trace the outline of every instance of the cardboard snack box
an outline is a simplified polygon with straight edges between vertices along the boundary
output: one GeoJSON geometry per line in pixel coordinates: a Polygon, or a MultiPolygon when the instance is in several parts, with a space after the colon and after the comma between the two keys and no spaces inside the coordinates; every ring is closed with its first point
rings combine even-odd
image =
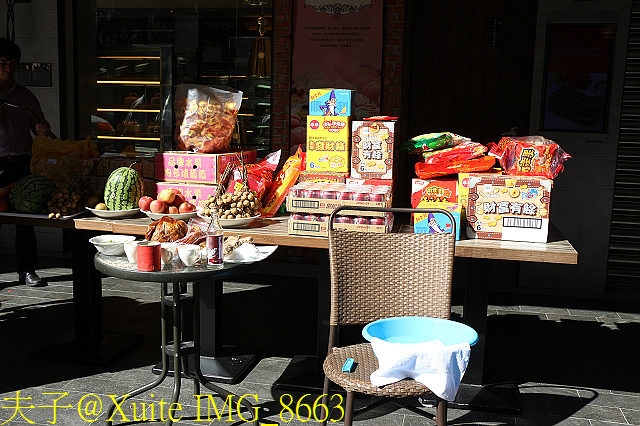
{"type": "Polygon", "coordinates": [[[349,159],[350,121],[349,117],[317,116],[309,116],[307,120],[307,139],[306,154],[307,170],[311,171],[349,173],[349,159]]]}
{"type": "MultiPolygon", "coordinates": [[[[451,232],[452,228],[451,221],[445,214],[439,213],[420,213],[414,215],[414,233],[432,233],[451,232]]],[[[460,240],[461,230],[461,211],[462,207],[460,203],[423,202],[418,208],[427,208],[442,209],[447,211],[454,216],[456,236],[456,241],[460,240]]]]}
{"type": "Polygon", "coordinates": [[[469,238],[475,238],[501,240],[535,242],[547,242],[551,195],[553,181],[547,178],[504,175],[476,174],[471,173],[469,177],[469,189],[467,211],[467,234],[469,238]]]}
{"type": "Polygon", "coordinates": [[[395,121],[354,121],[352,124],[351,147],[351,168],[350,177],[355,178],[382,179],[391,179],[393,175],[394,143],[394,135],[395,121]]]}
{"type": "MultiPolygon", "coordinates": [[[[240,152],[235,152],[212,154],[188,152],[186,151],[168,151],[155,154],[155,169],[156,179],[160,181],[180,181],[200,183],[216,184],[229,163],[240,164],[240,152]]],[[[250,150],[242,151],[245,164],[254,163],[257,161],[257,150],[254,149],[250,150]]]]}
{"type": "Polygon", "coordinates": [[[345,173],[331,172],[327,172],[311,171],[305,170],[301,172],[298,181],[301,182],[330,182],[345,183],[346,179],[348,175],[345,173]]]}
{"type": "Polygon", "coordinates": [[[172,188],[179,189],[186,199],[197,207],[203,208],[209,195],[214,195],[218,185],[190,184],[186,184],[182,182],[156,182],[156,193],[154,197],[155,199],[162,189],[168,189],[172,188]]]}
{"type": "Polygon", "coordinates": [[[337,89],[325,88],[323,89],[309,89],[309,115],[316,116],[351,116],[352,110],[352,90],[344,89],[337,89]]]}
{"type": "MultiPolygon", "coordinates": [[[[293,235],[300,235],[311,236],[328,237],[328,221],[319,220],[299,220],[290,218],[288,221],[288,234],[293,235]]],[[[393,215],[390,215],[385,218],[377,218],[380,224],[360,223],[342,223],[334,222],[334,229],[342,229],[352,231],[383,233],[387,233],[391,231],[393,224],[393,215]]]]}

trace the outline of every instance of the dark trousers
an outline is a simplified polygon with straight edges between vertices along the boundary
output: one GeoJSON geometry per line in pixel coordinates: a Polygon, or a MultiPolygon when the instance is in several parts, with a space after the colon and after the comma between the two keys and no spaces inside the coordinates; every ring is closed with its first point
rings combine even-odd
{"type": "MultiPolygon", "coordinates": [[[[37,241],[35,231],[33,226],[23,225],[16,225],[15,240],[15,251],[18,257],[18,272],[27,272],[33,270],[37,265],[37,241]]],[[[21,178],[30,174],[30,167],[31,155],[19,155],[21,156],[4,157],[0,157],[0,187],[4,187],[13,182],[17,181],[21,178]]]]}

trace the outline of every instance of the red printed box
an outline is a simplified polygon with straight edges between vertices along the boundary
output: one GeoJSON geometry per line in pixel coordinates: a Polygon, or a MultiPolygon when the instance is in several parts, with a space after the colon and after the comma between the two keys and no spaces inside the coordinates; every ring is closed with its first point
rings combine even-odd
{"type": "Polygon", "coordinates": [[[217,185],[191,184],[187,184],[179,182],[156,182],[156,196],[164,189],[169,189],[174,188],[180,190],[187,200],[198,207],[203,208],[208,196],[215,194],[217,185]]]}
{"type": "Polygon", "coordinates": [[[457,178],[440,178],[438,179],[412,179],[411,200],[411,204],[412,208],[421,208],[421,203],[457,203],[458,199],[458,182],[457,178]]]}
{"type": "MultiPolygon", "coordinates": [[[[166,151],[168,152],[156,153],[155,164],[156,179],[160,181],[180,181],[216,184],[229,163],[240,164],[240,152],[236,152],[213,154],[198,153],[182,151],[166,151]]],[[[257,159],[257,151],[254,149],[242,152],[245,164],[255,163],[257,159]]]]}
{"type": "Polygon", "coordinates": [[[344,183],[347,177],[347,173],[332,172],[328,172],[310,171],[305,170],[301,172],[299,178],[299,182],[304,182],[308,181],[313,182],[331,182],[344,183]]]}

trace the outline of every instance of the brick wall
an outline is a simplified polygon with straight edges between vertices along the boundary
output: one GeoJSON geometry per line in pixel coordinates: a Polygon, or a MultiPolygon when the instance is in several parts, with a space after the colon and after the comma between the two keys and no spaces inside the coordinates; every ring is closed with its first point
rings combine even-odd
{"type": "Polygon", "coordinates": [[[290,110],[291,66],[293,11],[293,0],[274,0],[274,18],[273,27],[274,47],[272,99],[271,119],[272,125],[272,152],[282,148],[283,161],[287,159],[289,154],[290,110]]]}
{"type": "Polygon", "coordinates": [[[386,0],[385,5],[385,10],[383,16],[384,21],[383,58],[382,83],[381,113],[384,115],[397,116],[401,116],[401,91],[402,81],[404,21],[405,0],[386,0]]]}

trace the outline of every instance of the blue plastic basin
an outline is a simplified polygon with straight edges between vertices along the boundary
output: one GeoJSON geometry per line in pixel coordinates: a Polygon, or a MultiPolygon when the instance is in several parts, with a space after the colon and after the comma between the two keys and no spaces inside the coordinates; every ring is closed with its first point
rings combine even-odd
{"type": "Polygon", "coordinates": [[[467,341],[470,345],[474,345],[478,339],[478,334],[473,328],[461,323],[444,319],[425,317],[408,317],[396,317],[381,319],[370,323],[365,326],[362,331],[362,335],[366,340],[371,341],[373,336],[389,342],[400,343],[419,343],[436,340],[440,340],[445,346],[457,344],[467,341]]]}

